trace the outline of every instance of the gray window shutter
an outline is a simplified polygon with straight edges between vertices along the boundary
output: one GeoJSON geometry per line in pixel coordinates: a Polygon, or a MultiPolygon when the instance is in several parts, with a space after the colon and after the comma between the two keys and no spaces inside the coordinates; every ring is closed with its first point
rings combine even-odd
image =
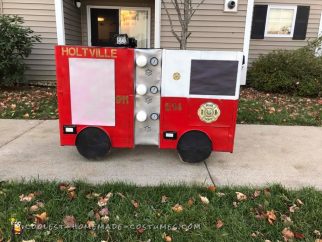
{"type": "Polygon", "coordinates": [[[268,5],[255,5],[254,7],[252,25],[251,34],[251,38],[254,39],[264,39],[265,27],[266,23],[267,11],[268,5]]]}
{"type": "Polygon", "coordinates": [[[310,6],[298,6],[297,8],[297,12],[294,31],[293,38],[293,40],[305,40],[307,31],[307,28],[310,10],[310,6]]]}

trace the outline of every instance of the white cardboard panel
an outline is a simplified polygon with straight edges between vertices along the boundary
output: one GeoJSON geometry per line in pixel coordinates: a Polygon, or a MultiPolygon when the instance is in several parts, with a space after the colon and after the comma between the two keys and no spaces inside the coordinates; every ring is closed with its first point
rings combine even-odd
{"type": "Polygon", "coordinates": [[[81,125],[115,126],[115,65],[114,60],[108,59],[73,58],[70,58],[69,61],[71,97],[72,124],[81,125]]]}
{"type": "Polygon", "coordinates": [[[243,56],[242,52],[224,51],[200,51],[178,50],[164,50],[163,54],[162,71],[162,90],[161,96],[166,97],[185,97],[202,98],[229,99],[233,100],[238,99],[239,95],[239,90],[241,74],[241,69],[243,56]],[[236,87],[236,92],[234,96],[206,95],[189,95],[190,84],[191,62],[192,59],[201,60],[224,60],[239,61],[239,65],[238,69],[236,87]],[[173,78],[174,73],[180,73],[180,80],[174,80],[173,78]]]}

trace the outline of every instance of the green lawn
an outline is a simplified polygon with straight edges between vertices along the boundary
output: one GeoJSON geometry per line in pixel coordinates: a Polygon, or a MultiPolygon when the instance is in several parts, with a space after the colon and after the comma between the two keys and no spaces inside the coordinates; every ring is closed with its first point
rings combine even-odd
{"type": "MultiPolygon", "coordinates": [[[[238,123],[253,124],[295,125],[322,126],[322,99],[316,98],[308,98],[296,97],[278,94],[270,94],[259,92],[249,88],[242,88],[240,99],[238,117],[238,123]]],[[[56,92],[55,88],[37,88],[4,89],[0,89],[0,118],[27,119],[58,119],[58,114],[56,96],[56,92]]]]}
{"type": "Polygon", "coordinates": [[[259,92],[249,88],[244,88],[241,92],[241,96],[239,106],[238,123],[257,124],[293,125],[318,126],[322,126],[322,99],[314,98],[295,97],[286,95],[265,93],[259,92]]]}
{"type": "Polygon", "coordinates": [[[255,191],[253,188],[237,187],[213,187],[183,186],[136,187],[131,185],[119,184],[90,185],[82,182],[76,182],[72,185],[60,184],[53,182],[33,182],[19,183],[1,183],[0,190],[0,241],[7,241],[12,236],[10,220],[20,221],[25,228],[23,234],[15,241],[32,240],[44,242],[81,241],[184,241],[200,242],[211,241],[282,241],[292,239],[296,241],[314,241],[321,238],[322,226],[322,193],[310,188],[295,191],[287,190],[277,185],[255,191]],[[36,220],[39,225],[39,229],[31,229],[36,220]],[[65,228],[66,225],[75,225],[75,220],[77,225],[72,229],[65,228]],[[236,192],[240,192],[247,196],[246,200],[241,193],[237,199],[236,192]],[[89,229],[95,223],[96,228],[89,229]],[[88,228],[83,228],[86,223],[88,228]]]}

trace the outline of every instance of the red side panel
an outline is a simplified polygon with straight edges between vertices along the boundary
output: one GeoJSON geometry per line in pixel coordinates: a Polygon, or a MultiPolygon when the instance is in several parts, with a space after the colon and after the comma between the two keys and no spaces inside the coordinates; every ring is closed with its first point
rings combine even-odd
{"type": "Polygon", "coordinates": [[[180,138],[185,132],[192,130],[199,130],[206,133],[212,141],[213,145],[213,150],[220,151],[233,152],[233,145],[235,132],[238,104],[238,100],[225,100],[211,99],[189,98],[166,97],[162,97],[161,100],[160,134],[160,148],[171,148],[175,149],[180,138]],[[218,105],[221,113],[219,117],[215,122],[207,123],[201,121],[198,115],[198,110],[201,105],[208,102],[211,102],[218,105]],[[177,132],[177,140],[166,139],[162,136],[165,131],[172,131],[177,132]]]}
{"type": "Polygon", "coordinates": [[[57,89],[59,113],[60,124],[60,135],[61,145],[75,145],[76,134],[64,134],[63,129],[63,125],[77,125],[77,134],[84,128],[92,124],[80,125],[72,123],[71,110],[70,85],[69,64],[69,58],[83,58],[106,59],[115,59],[115,107],[116,111],[115,120],[115,126],[99,126],[110,136],[113,147],[134,147],[134,50],[125,48],[97,48],[87,47],[65,46],[56,46],[55,51],[56,56],[57,78],[57,89]]]}

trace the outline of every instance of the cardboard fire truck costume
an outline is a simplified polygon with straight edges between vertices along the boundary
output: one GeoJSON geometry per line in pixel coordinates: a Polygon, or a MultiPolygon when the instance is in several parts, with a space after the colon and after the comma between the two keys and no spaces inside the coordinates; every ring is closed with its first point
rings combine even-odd
{"type": "Polygon", "coordinates": [[[188,162],[199,162],[208,158],[212,150],[216,151],[233,152],[243,54],[239,52],[167,50],[157,49],[101,48],[66,46],[56,46],[57,80],[57,89],[59,109],[61,145],[76,145],[79,153],[89,159],[101,158],[109,152],[111,148],[132,148],[136,145],[156,145],[162,149],[177,149],[182,160],[188,162]]]}

